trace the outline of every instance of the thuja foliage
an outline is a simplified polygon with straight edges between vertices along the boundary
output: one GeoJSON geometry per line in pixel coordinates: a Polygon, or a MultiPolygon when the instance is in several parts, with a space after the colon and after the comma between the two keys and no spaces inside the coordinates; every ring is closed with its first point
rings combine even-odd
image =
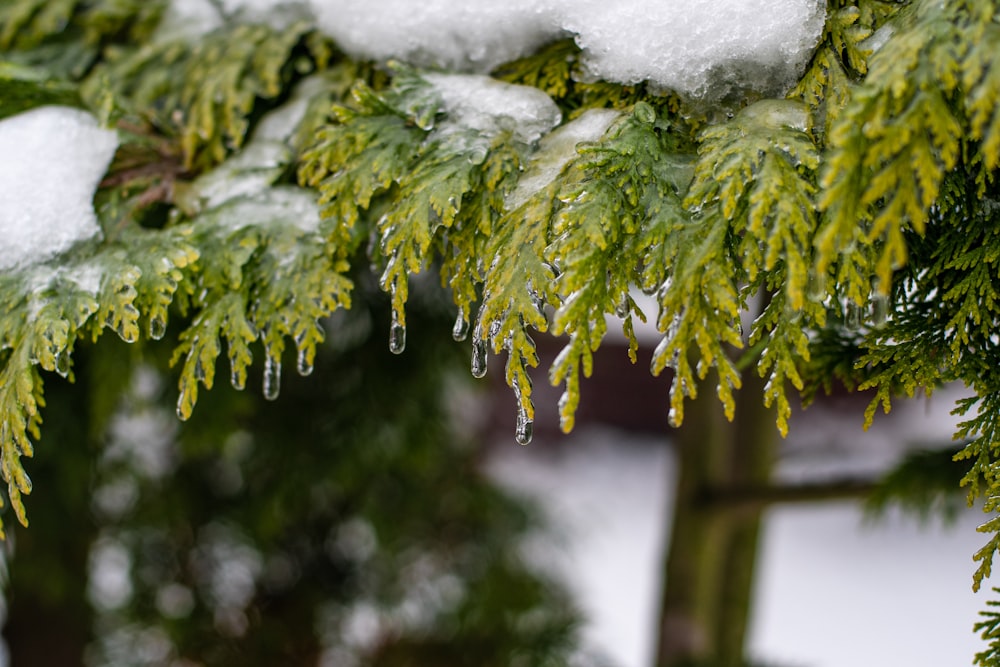
{"type": "MultiPolygon", "coordinates": [[[[106,235],[48,263],[2,276],[0,431],[4,477],[20,521],[30,483],[21,461],[40,434],[44,371],[71,373],[74,346],[112,328],[125,340],[162,335],[170,320],[178,329],[179,417],[193,413],[200,387],[212,388],[220,356],[227,356],[233,385],[243,387],[253,354],[264,354],[266,396],[276,397],[284,348],[293,340],[301,373],[308,373],[323,335],[322,318],[351,304],[351,267],[370,265],[391,300],[390,347],[404,351],[410,283],[422,272],[435,273],[454,300],[457,340],[471,332],[472,374],[485,374],[487,352],[506,353],[505,379],[515,393],[518,441],[529,441],[533,418],[532,371],[540,362],[532,336],[546,332],[564,336],[565,347],[548,371],[551,382],[565,386],[559,414],[568,431],[610,315],[620,319],[635,360],[635,321],[653,320],[663,337],[652,358],[653,373],[667,372],[671,386],[665,409],[674,425],[683,421],[684,404],[713,384],[730,418],[744,373],[766,377],[765,404],[776,406],[777,428],[784,433],[796,390],[807,399],[834,382],[876,392],[866,420],[897,396],[960,380],[975,392],[957,406],[970,500],[984,497],[988,513],[1000,509],[1000,367],[997,218],[1000,204],[1000,5],[994,0],[829,0],[822,38],[798,82],[785,92],[729,90],[709,102],[637,85],[587,82],[579,75],[579,51],[571,41],[557,42],[493,72],[512,92],[543,91],[557,105],[563,120],[531,137],[498,108],[491,123],[473,122],[441,92],[440,73],[351,61],[319,34],[307,14],[283,12],[280,21],[224,14],[218,27],[200,36],[153,32],[162,7],[136,0],[14,1],[0,10],[0,110],[6,115],[52,101],[83,105],[119,127],[124,143],[96,198],[106,235]],[[651,295],[656,312],[643,312],[636,289],[651,295]]],[[[988,576],[1000,539],[1000,518],[983,527],[993,537],[976,556],[975,588],[988,576]]],[[[1000,664],[994,654],[983,654],[980,664],[1000,664]]]]}

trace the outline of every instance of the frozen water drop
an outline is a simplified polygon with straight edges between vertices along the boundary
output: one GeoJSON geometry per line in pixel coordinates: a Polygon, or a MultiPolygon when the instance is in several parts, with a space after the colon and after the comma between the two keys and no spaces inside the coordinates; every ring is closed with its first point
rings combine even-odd
{"type": "Polygon", "coordinates": [[[272,401],[278,398],[280,390],[281,368],[281,363],[273,355],[268,354],[265,361],[263,380],[263,395],[266,400],[272,401]]]}
{"type": "Polygon", "coordinates": [[[483,378],[487,372],[487,346],[485,341],[476,336],[473,341],[473,349],[471,367],[471,372],[474,378],[483,378]]]}
{"type": "Polygon", "coordinates": [[[149,336],[154,340],[158,340],[162,339],[166,331],[166,321],[159,315],[154,315],[149,322],[149,336]]]}
{"type": "Polygon", "coordinates": [[[521,445],[526,445],[531,442],[533,435],[533,420],[528,417],[527,412],[523,407],[519,407],[518,411],[515,435],[516,441],[521,445]]]}
{"type": "Polygon", "coordinates": [[[826,282],[826,274],[818,274],[814,272],[810,272],[807,290],[809,298],[814,301],[821,301],[825,298],[827,293],[826,282]]]}
{"type": "Polygon", "coordinates": [[[884,326],[888,318],[889,302],[888,296],[880,293],[874,293],[871,299],[871,317],[872,325],[876,327],[880,327],[884,326]]]}
{"type": "Polygon", "coordinates": [[[675,408],[671,407],[668,413],[668,422],[671,427],[677,428],[681,426],[681,423],[678,417],[677,412],[675,408]]]}
{"type": "Polygon", "coordinates": [[[845,327],[850,330],[855,331],[861,328],[862,320],[862,308],[852,301],[847,303],[845,310],[844,319],[845,327]]]}
{"type": "Polygon", "coordinates": [[[246,375],[234,366],[231,370],[230,379],[231,384],[234,389],[241,391],[245,388],[246,375]]]}
{"type": "Polygon", "coordinates": [[[71,364],[70,363],[70,356],[67,350],[63,349],[56,355],[55,368],[56,372],[61,376],[65,378],[67,377],[70,371],[71,364]]]}
{"type": "Polygon", "coordinates": [[[459,308],[455,323],[452,331],[453,339],[460,342],[465,340],[469,331],[470,325],[464,308],[459,308]]]}
{"type": "Polygon", "coordinates": [[[406,326],[400,323],[394,314],[390,328],[389,341],[389,346],[390,352],[397,355],[404,352],[406,343],[406,326]]]}
{"type": "Polygon", "coordinates": [[[479,165],[484,163],[488,155],[488,149],[483,146],[476,146],[467,154],[467,158],[470,164],[479,165]]]}
{"type": "Polygon", "coordinates": [[[298,351],[297,360],[297,372],[302,376],[308,376],[313,372],[314,368],[313,363],[308,353],[308,348],[304,347],[300,347],[298,351]]]}

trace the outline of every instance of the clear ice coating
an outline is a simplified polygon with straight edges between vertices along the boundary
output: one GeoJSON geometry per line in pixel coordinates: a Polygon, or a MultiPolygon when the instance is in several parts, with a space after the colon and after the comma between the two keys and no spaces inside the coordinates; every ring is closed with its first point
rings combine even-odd
{"type": "Polygon", "coordinates": [[[69,375],[71,364],[70,355],[66,349],[62,349],[56,356],[55,371],[61,376],[65,378],[69,375]]]}
{"type": "Polygon", "coordinates": [[[0,215],[0,232],[4,252],[0,254],[0,271],[43,261],[68,249],[75,243],[100,236],[100,229],[92,204],[94,193],[118,146],[117,133],[100,128],[90,113],[73,108],[48,106],[18,114],[0,121],[0,215]]]}
{"type": "Polygon", "coordinates": [[[453,339],[459,342],[463,341],[467,338],[470,326],[467,314],[464,308],[459,308],[455,323],[452,331],[453,339]]]}
{"type": "Polygon", "coordinates": [[[627,84],[649,81],[654,85],[699,97],[712,96],[714,87],[736,84],[766,93],[793,84],[821,36],[827,4],[821,0],[532,0],[509,0],[500,4],[492,0],[422,0],[311,0],[311,4],[321,29],[350,54],[365,59],[386,60],[393,57],[418,65],[473,72],[487,72],[499,64],[530,53],[543,44],[570,35],[582,49],[586,76],[627,84]]]}
{"type": "Polygon", "coordinates": [[[271,354],[267,354],[265,358],[265,363],[263,377],[263,395],[266,400],[272,401],[277,399],[280,391],[281,371],[281,362],[271,354]]]}
{"type": "MultiPolygon", "coordinates": [[[[505,131],[510,131],[516,139],[524,143],[533,143],[560,123],[562,115],[556,104],[548,95],[534,87],[508,84],[486,76],[462,74],[432,74],[423,75],[442,100],[447,117],[446,121],[440,125],[438,131],[445,134],[453,130],[473,130],[483,136],[495,136],[505,131]]],[[[472,152],[477,153],[481,147],[473,147],[472,152]]],[[[487,158],[484,151],[481,159],[487,158]]]]}
{"type": "Polygon", "coordinates": [[[473,334],[471,369],[471,374],[478,379],[485,377],[487,370],[487,346],[486,342],[481,336],[478,330],[473,334]]]}
{"type": "Polygon", "coordinates": [[[518,410],[515,434],[516,441],[521,445],[526,445],[531,442],[533,435],[533,420],[528,417],[526,412],[523,407],[519,407],[518,410]]]}
{"type": "Polygon", "coordinates": [[[299,347],[297,357],[297,372],[302,376],[309,376],[313,372],[314,367],[309,357],[308,350],[305,346],[299,347]]]}
{"type": "Polygon", "coordinates": [[[397,355],[404,352],[406,344],[406,330],[405,326],[399,322],[398,317],[395,312],[393,312],[389,335],[389,346],[390,352],[397,355]]]}
{"type": "Polygon", "coordinates": [[[162,339],[166,331],[166,321],[161,316],[157,315],[150,318],[149,325],[149,335],[151,339],[156,340],[162,339]]]}

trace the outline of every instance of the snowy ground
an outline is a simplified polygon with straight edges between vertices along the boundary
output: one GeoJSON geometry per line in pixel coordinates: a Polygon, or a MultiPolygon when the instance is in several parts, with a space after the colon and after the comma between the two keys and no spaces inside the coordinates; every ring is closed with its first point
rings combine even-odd
{"type": "MultiPolygon", "coordinates": [[[[937,667],[947,664],[968,664],[983,643],[970,631],[987,596],[971,594],[972,553],[986,541],[974,529],[985,517],[977,510],[968,510],[952,527],[936,522],[923,526],[910,517],[891,516],[875,524],[866,521],[856,503],[840,502],[773,510],[766,523],[750,640],[752,656],[783,667],[882,667],[886,665],[937,667]]],[[[527,448],[501,442],[489,468],[498,480],[538,498],[558,526],[559,537],[540,538],[530,549],[539,560],[563,573],[590,618],[586,639],[621,667],[648,667],[652,655],[661,551],[668,534],[674,464],[669,449],[659,442],[617,431],[591,428],[558,445],[539,437],[527,448]]],[[[879,420],[870,432],[862,433],[856,412],[849,416],[833,407],[811,410],[794,420],[783,458],[781,476],[796,479],[848,472],[862,474],[884,469],[904,447],[948,441],[955,418],[949,415],[955,393],[899,406],[892,419],[879,420]]]]}

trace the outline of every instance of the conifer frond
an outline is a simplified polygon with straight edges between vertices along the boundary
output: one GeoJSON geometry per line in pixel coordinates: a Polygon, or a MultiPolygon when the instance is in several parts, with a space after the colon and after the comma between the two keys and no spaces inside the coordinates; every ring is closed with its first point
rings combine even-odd
{"type": "Polygon", "coordinates": [[[556,100],[561,100],[569,95],[572,89],[576,85],[572,77],[580,50],[573,39],[564,39],[548,45],[533,54],[502,65],[495,69],[492,74],[496,78],[514,84],[531,86],[541,90],[556,100]]]}
{"type": "Polygon", "coordinates": [[[579,157],[566,169],[557,198],[565,204],[553,220],[551,235],[555,238],[545,251],[547,262],[560,268],[554,287],[559,299],[553,322],[553,334],[569,334],[568,343],[549,370],[552,384],[566,383],[566,389],[560,401],[560,415],[563,431],[572,429],[580,392],[580,373],[591,375],[594,354],[607,330],[605,315],[622,316],[633,363],[638,344],[632,330],[633,315],[645,322],[645,317],[630,295],[630,288],[643,281],[640,271],[647,263],[646,254],[663,242],[663,236],[685,218],[679,196],[690,176],[689,157],[672,151],[667,139],[668,125],[658,126],[655,111],[648,105],[642,104],[618,122],[600,142],[578,146],[579,157]]]}
{"type": "MultiPolygon", "coordinates": [[[[821,205],[827,216],[817,239],[819,272],[824,272],[842,256],[837,277],[847,296],[860,306],[868,296],[871,278],[877,278],[885,290],[891,283],[891,273],[905,263],[907,256],[903,233],[907,228],[923,234],[931,207],[937,200],[945,174],[955,167],[963,149],[962,138],[966,127],[974,137],[985,136],[988,149],[992,132],[985,107],[976,105],[977,100],[996,100],[996,50],[979,50],[972,47],[996,31],[993,2],[978,0],[943,3],[921,2],[894,20],[893,27],[897,32],[870,58],[868,75],[831,131],[829,139],[832,149],[824,172],[821,205]]],[[[1000,160],[1000,153],[986,153],[986,160],[1000,160]]]]}
{"type": "Polygon", "coordinates": [[[740,387],[739,375],[724,346],[743,347],[740,313],[748,298],[762,286],[782,291],[772,299],[772,310],[756,322],[750,342],[772,337],[758,365],[760,374],[771,373],[765,400],[778,405],[778,428],[784,431],[790,410],[785,393],[786,380],[801,389],[803,383],[796,369],[798,358],[808,359],[807,340],[800,327],[783,325],[798,316],[814,324],[823,322],[824,309],[805,298],[816,217],[813,202],[813,175],[820,157],[809,133],[809,111],[796,101],[761,101],[744,109],[731,122],[704,130],[695,175],[684,204],[695,214],[681,231],[673,260],[677,267],[660,297],[662,331],[668,334],[654,355],[654,372],[672,365],[676,375],[671,401],[673,420],[681,421],[683,396],[695,397],[695,380],[690,365],[695,349],[700,356],[698,376],[703,379],[712,365],[719,370],[719,394],[731,419],[734,408],[731,389],[740,387]]]}
{"type": "Polygon", "coordinates": [[[8,485],[8,496],[20,523],[28,525],[21,496],[30,493],[31,485],[19,457],[32,455],[32,440],[40,437],[43,382],[41,369],[72,379],[71,353],[78,339],[96,340],[108,327],[131,343],[139,338],[140,306],[152,317],[161,317],[177,291],[179,272],[197,258],[197,252],[187,242],[182,229],[165,233],[136,229],[120,242],[108,243],[96,249],[88,246],[76,248],[64,257],[11,274],[0,276],[0,376],[0,472],[8,485]]]}
{"type": "Polygon", "coordinates": [[[69,82],[50,77],[46,72],[33,68],[0,62],[0,119],[40,106],[49,105],[74,106],[78,107],[82,105],[76,85],[69,82]]]}
{"type": "Polygon", "coordinates": [[[283,352],[289,336],[297,347],[297,368],[302,375],[310,373],[317,345],[325,339],[319,320],[340,307],[349,307],[352,282],[344,275],[349,266],[328,250],[316,229],[318,217],[309,194],[295,187],[274,187],[254,195],[236,197],[193,218],[191,239],[204,259],[192,267],[191,297],[183,305],[197,311],[190,327],[183,332],[171,363],[183,362],[179,383],[178,416],[187,420],[197,400],[199,384],[211,389],[222,340],[226,341],[233,387],[243,389],[252,357],[250,345],[260,339],[265,352],[264,391],[266,398],[277,398],[283,352]]]}
{"type": "MultiPolygon", "coordinates": [[[[430,108],[408,106],[406,97],[394,90],[381,95],[360,81],[351,89],[352,107],[337,105],[333,110],[334,122],[321,128],[317,133],[315,143],[303,153],[299,170],[299,182],[319,190],[322,215],[326,220],[324,228],[331,242],[338,246],[358,245],[359,235],[354,231],[361,212],[368,210],[375,196],[386,191],[406,175],[419,154],[421,146],[429,131],[437,106],[430,108]]],[[[427,84],[421,80],[411,81],[403,74],[396,78],[396,84],[409,90],[422,89],[420,100],[427,92],[427,84]]]]}
{"type": "Polygon", "coordinates": [[[6,0],[0,7],[0,53],[6,52],[5,57],[24,64],[35,65],[57,76],[77,79],[85,75],[106,45],[125,41],[137,43],[147,40],[158,23],[166,5],[166,0],[6,0]]]}
{"type": "MultiPolygon", "coordinates": [[[[997,609],[1000,605],[1000,601],[992,600],[987,602],[988,609],[979,613],[983,619],[975,624],[974,631],[980,633],[983,640],[989,642],[989,648],[976,654],[974,664],[980,667],[1000,667],[1000,613],[997,609]]],[[[994,588],[994,593],[1000,593],[1000,589],[994,588]]]]}
{"type": "Polygon", "coordinates": [[[556,184],[551,184],[514,209],[506,212],[495,224],[487,249],[487,257],[492,258],[485,275],[481,305],[473,330],[473,374],[479,376],[485,372],[486,347],[490,345],[496,354],[505,349],[508,354],[505,370],[506,383],[514,390],[518,408],[518,440],[527,443],[534,418],[534,409],[529,368],[537,367],[539,359],[528,328],[544,333],[549,327],[543,304],[557,301],[552,286],[555,275],[551,266],[543,260],[548,241],[550,221],[554,213],[556,184]]]}
{"type": "Polygon", "coordinates": [[[34,47],[53,35],[61,32],[69,22],[74,11],[82,0],[13,0],[0,7],[0,51],[14,48],[27,49],[34,47]]]}
{"type": "Polygon", "coordinates": [[[178,39],[153,42],[132,51],[119,51],[85,80],[82,91],[88,104],[111,115],[134,114],[151,123],[161,132],[178,138],[186,168],[200,171],[219,163],[232,151],[243,145],[249,126],[249,118],[259,100],[274,100],[289,86],[291,76],[286,65],[294,48],[302,42],[311,25],[305,20],[293,22],[279,30],[266,25],[238,23],[224,26],[193,43],[178,39]]]}

